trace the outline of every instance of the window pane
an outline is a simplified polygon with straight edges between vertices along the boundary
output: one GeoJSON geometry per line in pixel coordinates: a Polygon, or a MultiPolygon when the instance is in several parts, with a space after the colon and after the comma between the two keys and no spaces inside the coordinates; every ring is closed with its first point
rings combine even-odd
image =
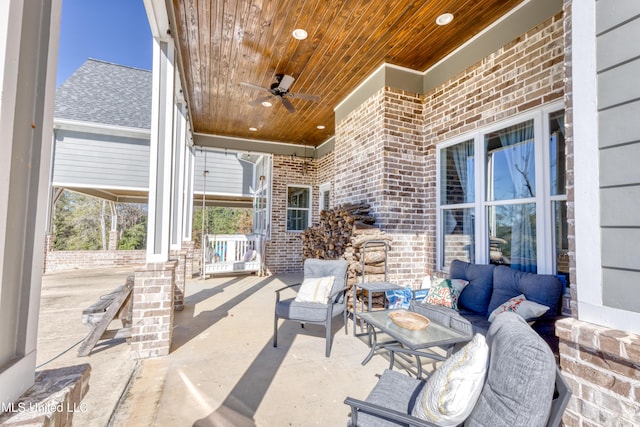
{"type": "Polygon", "coordinates": [[[468,208],[464,209],[442,209],[442,215],[443,245],[442,249],[443,257],[443,267],[448,268],[452,259],[459,259],[468,262],[475,262],[475,221],[473,208],[468,208]]]}
{"type": "Polygon", "coordinates": [[[302,231],[306,229],[308,225],[308,210],[296,209],[287,209],[287,231],[302,231]]]}
{"type": "Polygon", "coordinates": [[[445,148],[441,150],[441,158],[440,172],[441,184],[440,193],[442,205],[469,203],[474,202],[474,140],[470,140],[445,148]]]}
{"type": "Polygon", "coordinates": [[[323,209],[325,210],[329,209],[330,203],[330,192],[328,191],[324,191],[323,194],[323,209]]]}
{"type": "Polygon", "coordinates": [[[487,152],[487,197],[488,201],[514,199],[535,197],[535,172],[534,135],[533,119],[486,135],[485,140],[487,152]]]}
{"type": "Polygon", "coordinates": [[[309,200],[309,188],[288,187],[288,201],[287,205],[291,208],[295,207],[298,208],[308,208],[309,206],[308,200],[309,200]]]}
{"type": "Polygon", "coordinates": [[[549,124],[550,134],[549,138],[550,148],[550,173],[551,195],[561,195],[566,193],[566,174],[564,128],[564,111],[559,111],[549,114],[549,124]]]}
{"type": "Polygon", "coordinates": [[[567,220],[567,205],[566,201],[553,202],[553,206],[555,231],[555,251],[556,273],[560,276],[564,276],[567,284],[569,277],[569,266],[568,243],[567,220]]]}
{"type": "Polygon", "coordinates": [[[308,224],[310,205],[310,192],[309,188],[299,187],[288,187],[287,212],[287,231],[301,231],[307,228],[308,224]]]}
{"type": "Polygon", "coordinates": [[[488,207],[488,225],[490,239],[489,243],[490,263],[495,264],[503,264],[522,271],[537,272],[536,225],[535,203],[494,206],[488,207]]]}

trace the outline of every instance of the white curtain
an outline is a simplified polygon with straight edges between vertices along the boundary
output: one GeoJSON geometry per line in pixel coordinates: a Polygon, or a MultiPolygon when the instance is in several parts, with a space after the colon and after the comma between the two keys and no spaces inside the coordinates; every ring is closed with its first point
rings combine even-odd
{"type": "MultiPolygon", "coordinates": [[[[464,203],[469,203],[474,201],[475,190],[474,181],[474,140],[469,140],[450,147],[454,164],[458,177],[460,186],[464,196],[464,203]]],[[[473,215],[473,209],[461,209],[462,213],[462,234],[469,237],[469,244],[466,249],[468,258],[472,263],[475,259],[475,250],[474,241],[475,237],[473,215]]]]}
{"type": "MultiPolygon", "coordinates": [[[[535,184],[530,177],[530,173],[534,172],[535,165],[534,158],[534,131],[532,121],[518,125],[513,126],[499,133],[501,145],[507,149],[503,150],[513,184],[514,198],[528,198],[535,197],[535,184]]],[[[535,221],[531,220],[535,218],[535,203],[530,203],[510,205],[512,216],[511,255],[510,259],[512,268],[528,272],[537,272],[537,267],[535,240],[535,221]]]]}

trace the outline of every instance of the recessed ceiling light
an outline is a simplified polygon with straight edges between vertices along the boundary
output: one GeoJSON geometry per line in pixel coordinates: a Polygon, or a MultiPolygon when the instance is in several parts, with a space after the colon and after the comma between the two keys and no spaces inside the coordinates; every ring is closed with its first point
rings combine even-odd
{"type": "Polygon", "coordinates": [[[299,40],[303,40],[307,38],[308,34],[304,29],[295,29],[292,33],[293,37],[299,40]]]}
{"type": "Polygon", "coordinates": [[[272,103],[268,101],[263,101],[261,104],[265,107],[271,107],[272,105],[272,103]]]}
{"type": "Polygon", "coordinates": [[[321,129],[325,129],[325,126],[323,125],[318,125],[317,128],[318,129],[323,130],[321,129]]]}
{"type": "Polygon", "coordinates": [[[439,15],[436,20],[436,24],[439,25],[446,25],[453,21],[454,15],[450,13],[445,13],[440,15],[439,15]]]}
{"type": "Polygon", "coordinates": [[[249,131],[254,132],[256,132],[258,129],[254,127],[250,127],[249,130],[249,131]]]}

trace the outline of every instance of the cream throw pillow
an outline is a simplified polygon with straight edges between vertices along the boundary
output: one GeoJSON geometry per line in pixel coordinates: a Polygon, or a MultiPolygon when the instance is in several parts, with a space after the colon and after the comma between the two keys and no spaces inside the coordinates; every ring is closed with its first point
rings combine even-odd
{"type": "Polygon", "coordinates": [[[412,412],[413,416],[426,420],[439,426],[456,426],[464,421],[472,411],[478,399],[483,387],[488,365],[489,349],[484,336],[476,334],[471,342],[447,359],[429,378],[417,398],[412,412]]]}
{"type": "Polygon", "coordinates": [[[329,296],[334,282],[334,276],[325,276],[327,277],[313,278],[305,278],[302,283],[298,293],[295,299],[296,302],[304,302],[321,303],[326,304],[328,296],[329,296]]]}
{"type": "Polygon", "coordinates": [[[497,307],[489,316],[488,321],[492,322],[498,314],[509,311],[517,313],[527,321],[535,319],[546,313],[550,308],[550,307],[527,300],[524,294],[514,297],[497,307]]]}

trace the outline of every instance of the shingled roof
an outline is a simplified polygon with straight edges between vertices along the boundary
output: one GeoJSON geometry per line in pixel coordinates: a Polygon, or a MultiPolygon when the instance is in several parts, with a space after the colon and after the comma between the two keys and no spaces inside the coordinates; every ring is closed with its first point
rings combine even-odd
{"type": "Polygon", "coordinates": [[[134,68],[106,62],[94,59],[89,59],[58,87],[56,94],[54,118],[82,121],[103,124],[147,129],[151,128],[152,76],[151,71],[134,68]]]}

